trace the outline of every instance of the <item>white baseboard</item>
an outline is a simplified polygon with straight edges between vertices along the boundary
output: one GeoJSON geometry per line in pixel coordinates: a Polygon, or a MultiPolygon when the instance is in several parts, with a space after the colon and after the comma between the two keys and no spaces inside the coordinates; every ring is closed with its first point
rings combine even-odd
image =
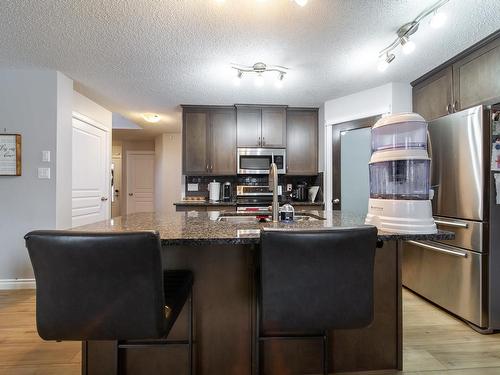
{"type": "Polygon", "coordinates": [[[0,290],[24,289],[36,289],[36,286],[35,279],[0,279],[0,290]]]}

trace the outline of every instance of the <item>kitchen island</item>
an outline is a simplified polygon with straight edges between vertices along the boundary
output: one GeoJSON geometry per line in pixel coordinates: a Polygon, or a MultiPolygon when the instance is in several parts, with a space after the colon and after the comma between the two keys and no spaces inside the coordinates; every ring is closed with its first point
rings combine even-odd
{"type": "MultiPolygon", "coordinates": [[[[255,308],[254,273],[260,237],[259,230],[263,227],[277,227],[285,229],[314,229],[363,225],[364,217],[337,211],[328,212],[318,211],[299,212],[300,220],[291,224],[260,222],[251,217],[228,212],[191,212],[170,213],[166,215],[151,213],[137,213],[77,228],[84,231],[118,231],[157,230],[162,240],[164,267],[175,269],[189,269],[194,272],[195,350],[196,374],[251,374],[254,360],[255,308]]],[[[400,254],[402,240],[453,239],[453,233],[445,232],[429,235],[401,235],[379,232],[378,238],[384,245],[376,251],[374,282],[374,322],[367,328],[332,332],[328,353],[331,372],[394,369],[402,369],[402,324],[400,254]]],[[[164,373],[181,374],[187,373],[187,350],[182,346],[146,346],[142,348],[118,348],[117,342],[91,342],[83,343],[83,374],[110,374],[119,366],[125,373],[138,374],[164,373]]],[[[322,342],[314,339],[267,341],[261,345],[262,371],[266,374],[288,374],[321,373],[322,342]]],[[[179,317],[168,339],[184,339],[187,334],[187,317],[185,312],[179,317]]]]}

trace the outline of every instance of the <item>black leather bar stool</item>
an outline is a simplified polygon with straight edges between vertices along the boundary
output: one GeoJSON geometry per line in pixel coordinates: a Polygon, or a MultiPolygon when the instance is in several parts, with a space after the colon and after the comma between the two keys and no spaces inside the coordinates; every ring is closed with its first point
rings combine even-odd
{"type": "MultiPolygon", "coordinates": [[[[161,245],[158,233],[151,231],[116,233],[97,233],[62,231],[32,231],[25,236],[26,244],[33,267],[36,281],[36,316],[38,333],[44,340],[69,341],[110,340],[118,341],[118,347],[134,348],[134,340],[149,340],[150,345],[187,344],[189,353],[189,374],[193,371],[193,320],[192,295],[193,275],[191,271],[181,270],[162,270],[161,245]],[[188,340],[169,341],[152,339],[165,339],[187,300],[189,312],[188,340]]],[[[117,357],[118,370],[120,374],[120,358],[117,357]]],[[[138,347],[145,347],[138,341],[138,347]]]]}
{"type": "Polygon", "coordinates": [[[373,319],[373,285],[374,259],[377,242],[377,229],[372,226],[318,230],[283,230],[266,228],[261,231],[260,272],[257,272],[257,312],[255,362],[256,374],[260,372],[260,342],[264,340],[278,339],[317,338],[323,340],[323,374],[328,374],[328,330],[359,328],[369,325],[373,319]]]}

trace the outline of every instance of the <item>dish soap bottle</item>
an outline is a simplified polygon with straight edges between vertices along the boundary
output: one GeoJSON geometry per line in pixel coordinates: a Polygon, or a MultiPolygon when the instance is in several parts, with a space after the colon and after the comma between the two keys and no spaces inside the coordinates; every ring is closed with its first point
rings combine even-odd
{"type": "Polygon", "coordinates": [[[287,203],[281,207],[280,214],[280,220],[288,222],[293,221],[294,217],[294,210],[293,206],[287,203]]]}

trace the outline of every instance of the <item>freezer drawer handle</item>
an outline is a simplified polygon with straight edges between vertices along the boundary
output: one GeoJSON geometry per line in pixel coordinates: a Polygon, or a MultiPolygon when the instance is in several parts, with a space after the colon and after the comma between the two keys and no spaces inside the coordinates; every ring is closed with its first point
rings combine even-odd
{"type": "Polygon", "coordinates": [[[424,243],[423,243],[417,241],[409,240],[406,242],[416,246],[430,250],[443,253],[450,255],[457,256],[465,258],[467,257],[467,253],[465,253],[435,246],[424,243]]]}
{"type": "Polygon", "coordinates": [[[441,220],[434,219],[435,223],[438,224],[451,227],[466,228],[468,228],[468,224],[466,223],[457,222],[453,222],[441,220]]]}

